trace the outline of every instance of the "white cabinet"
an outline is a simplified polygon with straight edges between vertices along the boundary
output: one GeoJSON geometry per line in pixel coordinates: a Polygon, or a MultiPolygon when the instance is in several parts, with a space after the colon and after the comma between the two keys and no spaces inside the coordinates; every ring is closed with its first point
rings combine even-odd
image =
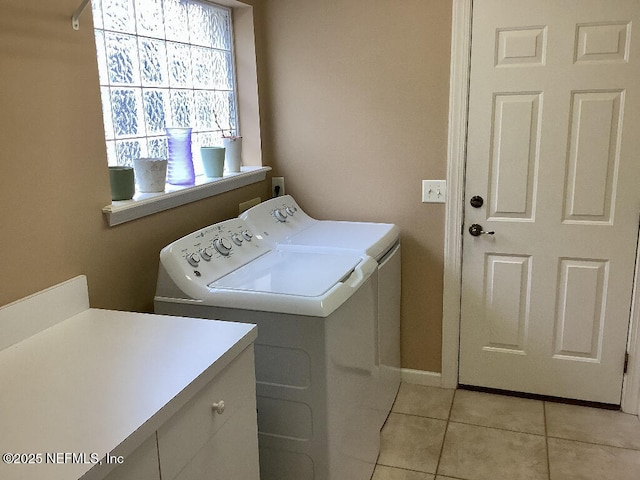
{"type": "Polygon", "coordinates": [[[25,469],[23,465],[0,465],[0,479],[5,480],[105,480],[172,480],[179,477],[211,480],[223,472],[232,472],[224,480],[258,480],[258,461],[253,344],[257,336],[257,326],[243,323],[106,310],[89,308],[87,280],[81,276],[0,308],[0,452],[94,452],[123,458],[123,464],[65,461],[61,463],[44,461],[25,469]],[[213,413],[211,405],[221,400],[225,402],[223,414],[213,413]]]}
{"type": "Polygon", "coordinates": [[[158,430],[158,447],[162,480],[198,480],[215,478],[226,479],[259,480],[254,360],[253,348],[247,348],[216,377],[158,430]],[[226,476],[221,473],[229,472],[226,476]]]}
{"type": "Polygon", "coordinates": [[[107,476],[105,480],[207,480],[213,479],[228,480],[234,479],[249,480],[259,480],[254,360],[253,346],[247,348],[150,437],[107,476]]]}
{"type": "Polygon", "coordinates": [[[130,455],[124,460],[123,464],[117,467],[103,480],[160,480],[156,435],[155,432],[130,455]]]}
{"type": "Polygon", "coordinates": [[[248,416],[244,415],[232,421],[227,422],[203,447],[178,475],[174,480],[201,480],[205,479],[218,480],[231,480],[236,479],[259,480],[259,474],[257,439],[254,434],[255,423],[250,422],[248,416]]]}

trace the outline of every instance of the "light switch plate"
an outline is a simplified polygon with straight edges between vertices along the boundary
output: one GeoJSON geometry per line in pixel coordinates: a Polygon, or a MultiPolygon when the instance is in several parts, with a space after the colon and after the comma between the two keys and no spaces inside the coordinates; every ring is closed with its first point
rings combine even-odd
{"type": "Polygon", "coordinates": [[[422,203],[445,203],[446,191],[446,180],[422,180],[422,203]]]}

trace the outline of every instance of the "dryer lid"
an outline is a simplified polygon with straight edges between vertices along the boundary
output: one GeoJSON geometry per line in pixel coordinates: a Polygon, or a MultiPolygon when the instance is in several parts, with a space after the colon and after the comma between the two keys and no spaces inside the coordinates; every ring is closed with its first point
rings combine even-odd
{"type": "Polygon", "coordinates": [[[399,228],[394,224],[359,222],[321,220],[281,242],[279,246],[290,246],[307,247],[316,251],[324,249],[328,251],[350,250],[362,252],[378,260],[399,240],[399,228]]]}
{"type": "Polygon", "coordinates": [[[265,294],[276,294],[306,297],[318,297],[324,294],[341,281],[350,275],[362,260],[361,256],[353,255],[343,255],[319,253],[273,251],[262,256],[227,275],[209,284],[209,288],[231,290],[239,290],[247,292],[259,292],[265,294]]]}

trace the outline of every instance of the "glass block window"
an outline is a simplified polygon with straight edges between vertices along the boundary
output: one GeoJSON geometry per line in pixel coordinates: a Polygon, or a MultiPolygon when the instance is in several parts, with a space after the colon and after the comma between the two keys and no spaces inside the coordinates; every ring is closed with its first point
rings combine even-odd
{"type": "Polygon", "coordinates": [[[167,158],[166,127],[189,127],[193,128],[192,143],[196,173],[203,173],[199,158],[199,146],[220,145],[222,135],[238,135],[237,111],[232,33],[231,9],[203,1],[190,0],[92,0],[96,44],[108,161],[109,165],[131,165],[134,158],[142,157],[167,158]]]}

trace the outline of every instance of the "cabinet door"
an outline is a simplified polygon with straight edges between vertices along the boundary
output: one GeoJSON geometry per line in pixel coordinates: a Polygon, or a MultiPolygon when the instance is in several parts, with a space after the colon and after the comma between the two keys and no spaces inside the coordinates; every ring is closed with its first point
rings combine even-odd
{"type": "Polygon", "coordinates": [[[250,415],[238,415],[228,422],[206,443],[202,449],[178,475],[174,480],[230,480],[234,479],[249,480],[260,480],[259,468],[257,434],[255,412],[252,419],[250,415]]]}
{"type": "Polygon", "coordinates": [[[104,480],[160,480],[157,445],[155,431],[147,440],[130,455],[125,458],[123,463],[114,469],[104,480]]]}
{"type": "Polygon", "coordinates": [[[220,473],[234,462],[240,464],[237,468],[247,468],[247,464],[254,464],[257,471],[257,430],[254,357],[252,345],[244,351],[158,430],[158,445],[161,471],[163,480],[172,480],[179,477],[184,470],[196,468],[200,475],[186,477],[201,480],[215,478],[250,480],[259,476],[239,476],[217,477],[220,473]],[[212,404],[224,401],[224,410],[219,412],[212,408],[212,404]],[[211,457],[198,460],[194,457],[202,457],[202,450],[209,450],[211,457]],[[222,449],[216,444],[221,436],[226,444],[222,449]]]}

